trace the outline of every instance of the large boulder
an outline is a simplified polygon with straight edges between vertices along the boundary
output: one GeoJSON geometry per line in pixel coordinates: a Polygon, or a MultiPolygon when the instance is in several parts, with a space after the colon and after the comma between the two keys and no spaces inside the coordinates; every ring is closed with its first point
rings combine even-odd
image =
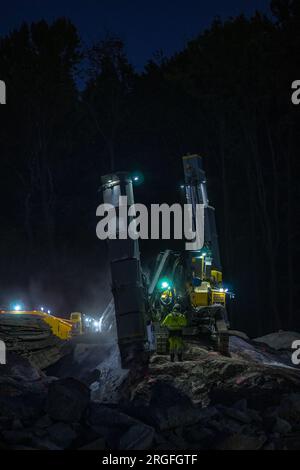
{"type": "Polygon", "coordinates": [[[155,381],[148,381],[143,382],[136,388],[131,402],[129,406],[125,406],[125,410],[131,415],[142,420],[156,429],[160,431],[174,428],[192,425],[200,421],[200,408],[192,403],[189,397],[183,391],[164,381],[159,380],[155,381]]]}
{"type": "Polygon", "coordinates": [[[96,433],[100,436],[102,436],[111,448],[116,449],[141,450],[150,448],[154,437],[154,432],[153,428],[131,417],[120,411],[98,403],[91,403],[87,415],[87,422],[96,433]]]}
{"type": "Polygon", "coordinates": [[[297,340],[300,340],[300,333],[280,330],[280,331],[268,334],[262,337],[257,338],[252,341],[265,344],[268,346],[276,350],[292,350],[292,343],[297,340]]]}
{"type": "Polygon", "coordinates": [[[138,423],[133,425],[121,436],[119,444],[119,449],[126,450],[143,450],[151,448],[154,436],[154,429],[141,423],[138,423]]]}
{"type": "Polygon", "coordinates": [[[49,389],[47,403],[47,412],[50,417],[56,421],[69,422],[78,422],[89,405],[90,399],[90,390],[86,385],[73,378],[64,378],[56,381],[49,385],[49,389]]]}
{"type": "Polygon", "coordinates": [[[257,450],[261,449],[267,440],[266,436],[262,434],[263,435],[257,436],[251,436],[245,435],[238,433],[240,434],[234,434],[225,438],[219,442],[216,446],[216,450],[257,450]]]}
{"type": "Polygon", "coordinates": [[[8,430],[2,432],[2,437],[6,443],[10,445],[23,444],[31,444],[32,442],[33,436],[31,431],[27,430],[8,430]]]}
{"type": "Polygon", "coordinates": [[[281,418],[277,417],[273,430],[274,433],[278,433],[283,435],[287,435],[288,434],[292,431],[292,427],[289,422],[281,418]]]}
{"type": "Polygon", "coordinates": [[[300,424],[300,393],[291,393],[291,394],[284,396],[280,405],[279,412],[279,416],[284,419],[290,422],[296,423],[300,424]]]}
{"type": "Polygon", "coordinates": [[[79,448],[79,450],[89,451],[93,451],[97,450],[97,451],[101,450],[105,450],[106,448],[105,440],[103,438],[99,438],[79,448]]]}
{"type": "Polygon", "coordinates": [[[77,435],[73,428],[69,425],[69,424],[60,422],[54,424],[47,429],[47,434],[49,438],[49,440],[58,446],[65,449],[70,447],[71,443],[76,439],[77,435]]]}
{"type": "Polygon", "coordinates": [[[9,351],[7,354],[7,365],[1,365],[0,386],[0,418],[18,420],[22,423],[30,424],[32,420],[37,419],[42,413],[45,405],[48,387],[49,383],[51,379],[45,376],[45,374],[31,364],[29,360],[15,353],[9,351]]]}
{"type": "Polygon", "coordinates": [[[37,367],[33,366],[31,362],[28,359],[10,351],[7,351],[6,360],[6,364],[1,366],[1,377],[9,377],[16,380],[24,382],[36,382],[46,377],[45,376],[44,373],[40,371],[37,367]]]}

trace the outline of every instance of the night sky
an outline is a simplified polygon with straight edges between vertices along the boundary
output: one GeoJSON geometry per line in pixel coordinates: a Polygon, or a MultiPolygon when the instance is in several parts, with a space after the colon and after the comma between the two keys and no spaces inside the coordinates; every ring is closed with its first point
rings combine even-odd
{"type": "Polygon", "coordinates": [[[270,0],[212,0],[208,1],[194,0],[175,0],[169,1],[154,0],[150,1],[126,0],[87,0],[83,1],[61,0],[11,0],[1,4],[1,15],[0,34],[7,33],[11,30],[18,27],[22,21],[35,21],[43,18],[50,21],[60,16],[67,16],[78,28],[84,41],[88,43],[108,33],[119,35],[125,41],[129,58],[138,69],[142,69],[147,60],[158,50],[162,50],[164,54],[168,56],[181,49],[188,40],[210,25],[213,19],[217,16],[224,18],[237,15],[243,11],[247,16],[253,14],[256,9],[268,13],[270,0]]]}

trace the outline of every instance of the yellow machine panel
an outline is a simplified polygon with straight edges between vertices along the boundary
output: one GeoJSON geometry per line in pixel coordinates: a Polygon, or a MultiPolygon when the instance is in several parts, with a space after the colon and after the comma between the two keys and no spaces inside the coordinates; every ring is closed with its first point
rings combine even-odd
{"type": "Polygon", "coordinates": [[[226,297],[226,293],[224,292],[216,291],[212,291],[211,295],[212,297],[212,304],[220,304],[225,306],[226,297]]]}
{"type": "Polygon", "coordinates": [[[203,306],[207,306],[215,304],[220,304],[225,306],[226,300],[226,292],[222,290],[218,289],[214,289],[208,281],[203,281],[200,287],[192,287],[190,290],[190,296],[191,304],[195,307],[203,306]]]}
{"type": "Polygon", "coordinates": [[[222,283],[222,272],[215,270],[211,270],[211,277],[213,278],[214,282],[218,283],[222,283]]]}
{"type": "Polygon", "coordinates": [[[190,296],[191,302],[192,305],[196,307],[197,306],[205,306],[209,305],[209,295],[208,291],[199,291],[197,292],[192,292],[190,296]]]}
{"type": "Polygon", "coordinates": [[[70,319],[72,323],[73,327],[72,331],[73,335],[79,335],[83,333],[82,320],[82,316],[80,312],[72,312],[70,316],[70,319]]]}
{"type": "Polygon", "coordinates": [[[61,319],[56,317],[44,315],[43,319],[51,328],[53,334],[63,340],[67,340],[71,338],[73,325],[70,321],[61,319]]]}

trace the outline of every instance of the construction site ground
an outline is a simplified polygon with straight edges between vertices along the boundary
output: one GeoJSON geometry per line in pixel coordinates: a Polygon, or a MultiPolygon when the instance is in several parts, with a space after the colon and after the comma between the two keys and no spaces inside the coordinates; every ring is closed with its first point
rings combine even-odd
{"type": "Polygon", "coordinates": [[[291,351],[287,349],[276,349],[269,346],[284,343],[284,337],[297,339],[298,335],[294,333],[279,332],[264,340],[251,341],[241,334],[236,333],[230,337],[230,357],[225,357],[212,350],[211,346],[193,341],[187,344],[183,362],[171,363],[166,355],[152,355],[148,370],[138,379],[132,380],[128,372],[121,369],[117,344],[114,338],[103,335],[93,335],[75,339],[62,346],[59,360],[42,369],[26,352],[8,351],[7,364],[0,368],[0,444],[2,449],[150,449],[165,450],[190,449],[295,449],[300,447],[300,370],[291,363],[291,351]]]}

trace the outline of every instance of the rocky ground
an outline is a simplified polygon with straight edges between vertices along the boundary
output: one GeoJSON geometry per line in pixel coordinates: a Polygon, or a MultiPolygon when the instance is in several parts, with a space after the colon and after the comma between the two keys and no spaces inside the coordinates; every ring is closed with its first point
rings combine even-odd
{"type": "Polygon", "coordinates": [[[61,340],[56,336],[52,334],[51,328],[37,315],[24,314],[20,315],[16,314],[7,314],[1,313],[0,320],[0,339],[5,342],[6,347],[9,351],[18,352],[24,357],[28,358],[37,368],[44,368],[57,362],[63,355],[61,351],[65,342],[61,340]]]}
{"type": "Polygon", "coordinates": [[[159,450],[202,449],[300,449],[300,372],[289,364],[287,351],[276,351],[263,342],[254,343],[241,336],[231,336],[230,341],[231,357],[222,357],[207,346],[202,346],[194,342],[189,342],[183,363],[170,363],[167,357],[154,355],[151,359],[149,370],[137,383],[129,384],[127,376],[118,366],[115,344],[73,344],[68,346],[68,353],[57,365],[46,371],[41,371],[26,359],[8,352],[7,365],[0,367],[0,447],[6,449],[155,449],[159,450]]]}

